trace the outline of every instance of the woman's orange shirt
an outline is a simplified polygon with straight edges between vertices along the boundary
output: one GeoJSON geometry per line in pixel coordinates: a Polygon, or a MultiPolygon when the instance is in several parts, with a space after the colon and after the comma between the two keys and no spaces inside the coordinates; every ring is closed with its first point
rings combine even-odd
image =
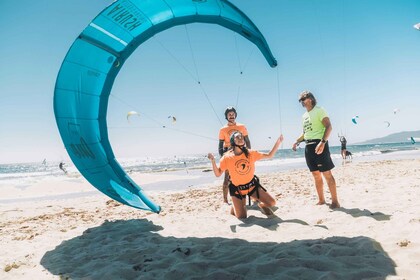
{"type": "Polygon", "coordinates": [[[263,158],[263,154],[257,151],[253,150],[249,150],[248,159],[243,152],[241,155],[236,156],[232,150],[224,154],[220,161],[220,169],[223,171],[228,170],[229,172],[230,178],[232,182],[235,186],[247,184],[253,179],[255,171],[255,162],[263,158]]]}

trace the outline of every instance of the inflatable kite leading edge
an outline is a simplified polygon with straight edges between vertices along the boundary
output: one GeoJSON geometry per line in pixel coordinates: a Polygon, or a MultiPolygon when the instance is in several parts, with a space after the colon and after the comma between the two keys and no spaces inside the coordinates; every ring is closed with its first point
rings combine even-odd
{"type": "Polygon", "coordinates": [[[115,200],[130,206],[159,213],[161,208],[147,197],[140,187],[127,175],[115,158],[108,137],[106,117],[109,96],[116,76],[126,60],[138,46],[156,34],[174,26],[198,22],[216,24],[235,31],[256,45],[265,57],[270,66],[275,67],[277,63],[270,50],[264,37],[248,17],[231,3],[224,0],[120,0],[114,2],[104,10],[85,28],[72,45],[63,62],[57,77],[54,96],[54,111],[58,128],[68,154],[79,171],[94,187],[115,200]]]}

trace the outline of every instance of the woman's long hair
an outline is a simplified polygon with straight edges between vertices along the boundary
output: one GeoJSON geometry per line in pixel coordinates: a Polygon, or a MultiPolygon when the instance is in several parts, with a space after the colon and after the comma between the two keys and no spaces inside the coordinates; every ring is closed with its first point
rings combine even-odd
{"type": "Polygon", "coordinates": [[[245,145],[241,147],[239,147],[245,155],[248,159],[249,153],[249,152],[246,146],[245,145]]]}
{"type": "MultiPolygon", "coordinates": [[[[237,146],[234,141],[234,138],[239,134],[243,136],[241,132],[237,131],[238,132],[233,133],[230,138],[230,142],[232,149],[233,151],[234,149],[234,147],[237,146]]],[[[241,147],[238,146],[248,159],[249,152],[246,146],[245,145],[241,147]]]]}

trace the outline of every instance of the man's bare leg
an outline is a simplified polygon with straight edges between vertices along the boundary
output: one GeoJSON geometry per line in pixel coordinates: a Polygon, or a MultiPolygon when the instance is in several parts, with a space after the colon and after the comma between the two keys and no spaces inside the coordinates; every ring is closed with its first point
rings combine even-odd
{"type": "Polygon", "coordinates": [[[315,182],[315,184],[319,200],[317,204],[315,205],[321,205],[325,204],[325,198],[323,192],[323,183],[322,176],[320,171],[313,171],[311,172],[314,178],[315,182]]]}
{"type": "Polygon", "coordinates": [[[331,171],[327,171],[322,173],[327,182],[331,195],[332,202],[330,206],[330,208],[334,209],[335,208],[339,208],[340,206],[338,199],[336,187],[336,182],[334,177],[333,176],[331,171]]]}

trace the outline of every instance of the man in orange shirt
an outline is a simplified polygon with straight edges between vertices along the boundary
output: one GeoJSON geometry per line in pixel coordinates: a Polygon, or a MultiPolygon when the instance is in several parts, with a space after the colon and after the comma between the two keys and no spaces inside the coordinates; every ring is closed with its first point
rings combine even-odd
{"type": "Polygon", "coordinates": [[[236,216],[238,218],[247,218],[246,203],[246,195],[258,202],[258,205],[265,214],[268,215],[272,214],[272,210],[269,208],[276,204],[275,199],[260,185],[258,177],[254,175],[255,171],[255,162],[259,160],[273,157],[283,140],[283,134],[278,138],[272,149],[269,153],[264,153],[246,148],[244,137],[241,132],[236,132],[230,137],[230,142],[232,149],[225,153],[220,160],[220,168],[216,164],[215,159],[213,154],[209,153],[207,157],[211,160],[214,173],[218,178],[222,175],[223,171],[229,171],[230,177],[229,192],[234,206],[231,209],[231,214],[236,216]]]}
{"type": "MultiPolygon", "coordinates": [[[[251,145],[245,125],[236,122],[237,113],[234,107],[228,106],[225,111],[225,117],[228,123],[220,129],[219,134],[219,148],[218,146],[219,155],[222,156],[225,152],[229,150],[230,146],[230,138],[232,134],[238,131],[242,133],[247,148],[251,149],[251,145]]],[[[226,171],[223,183],[223,197],[224,203],[228,203],[228,193],[229,177],[229,173],[230,172],[226,171]]]]}

